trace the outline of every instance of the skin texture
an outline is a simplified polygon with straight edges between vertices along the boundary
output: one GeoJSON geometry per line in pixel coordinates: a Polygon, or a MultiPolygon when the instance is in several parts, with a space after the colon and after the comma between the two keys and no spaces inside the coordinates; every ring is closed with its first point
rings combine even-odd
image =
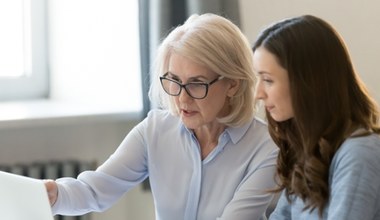
{"type": "Polygon", "coordinates": [[[266,109],[274,119],[279,122],[287,120],[293,117],[294,115],[290,93],[289,84],[288,72],[278,64],[275,56],[263,47],[259,47],[254,53],[254,68],[258,76],[258,83],[256,89],[256,98],[263,101],[266,109]]]}
{"type": "MultiPolygon", "coordinates": [[[[224,130],[225,126],[217,121],[217,117],[221,117],[227,115],[229,111],[228,99],[235,94],[238,88],[238,81],[222,79],[209,86],[208,95],[203,99],[194,99],[188,95],[186,91],[183,89],[179,96],[174,96],[176,108],[178,109],[179,115],[186,127],[193,130],[200,144],[202,153],[202,158],[205,158],[217,144],[218,137],[224,130]]],[[[190,82],[209,82],[220,76],[207,68],[192,61],[182,56],[176,54],[172,54],[169,63],[169,73],[168,77],[174,79],[183,84],[190,82]]]]}
{"type": "Polygon", "coordinates": [[[58,188],[56,182],[53,180],[43,180],[48,193],[48,197],[50,202],[51,207],[56,202],[58,194],[58,188]]]}

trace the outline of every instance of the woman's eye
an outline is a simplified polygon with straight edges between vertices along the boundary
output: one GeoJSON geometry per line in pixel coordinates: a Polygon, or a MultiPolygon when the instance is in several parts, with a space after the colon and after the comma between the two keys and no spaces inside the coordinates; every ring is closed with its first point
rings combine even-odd
{"type": "Polygon", "coordinates": [[[269,83],[273,83],[273,80],[267,77],[260,77],[260,79],[262,82],[269,83]]]}
{"type": "Polygon", "coordinates": [[[273,83],[273,80],[269,79],[263,79],[264,82],[269,83],[273,83]]]}

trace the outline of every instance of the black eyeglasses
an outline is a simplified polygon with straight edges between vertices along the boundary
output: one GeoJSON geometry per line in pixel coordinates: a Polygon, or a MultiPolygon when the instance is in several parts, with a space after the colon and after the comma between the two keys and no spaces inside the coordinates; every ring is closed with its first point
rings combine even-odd
{"type": "Polygon", "coordinates": [[[172,96],[179,96],[182,90],[182,88],[184,88],[189,96],[195,99],[204,99],[207,95],[209,86],[210,86],[216,82],[224,78],[224,76],[220,76],[210,82],[191,82],[184,84],[182,84],[175,80],[165,77],[168,75],[167,73],[160,77],[161,84],[163,88],[166,93],[172,96]]]}

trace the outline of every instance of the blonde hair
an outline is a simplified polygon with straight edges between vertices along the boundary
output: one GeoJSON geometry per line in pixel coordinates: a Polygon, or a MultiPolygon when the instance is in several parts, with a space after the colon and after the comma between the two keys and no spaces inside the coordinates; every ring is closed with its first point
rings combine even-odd
{"type": "Polygon", "coordinates": [[[253,70],[253,54],[249,43],[247,39],[237,26],[227,19],[217,15],[208,13],[201,15],[191,15],[184,24],[173,29],[160,45],[158,51],[153,69],[153,74],[152,84],[149,92],[149,96],[152,101],[156,101],[159,107],[169,109],[174,115],[178,115],[173,98],[165,93],[160,85],[159,78],[168,71],[168,67],[170,56],[174,53],[185,57],[195,62],[208,68],[212,71],[228,79],[240,80],[240,85],[238,90],[234,96],[230,98],[229,102],[231,109],[230,113],[225,117],[217,119],[221,122],[229,126],[238,126],[247,122],[252,119],[255,113],[254,88],[256,80],[253,70]]]}

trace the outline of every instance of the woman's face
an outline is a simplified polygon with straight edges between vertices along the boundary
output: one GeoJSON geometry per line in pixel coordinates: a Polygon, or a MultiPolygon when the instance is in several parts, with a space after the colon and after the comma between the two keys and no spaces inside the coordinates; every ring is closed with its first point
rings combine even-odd
{"type": "Polygon", "coordinates": [[[208,125],[216,122],[216,118],[225,116],[229,113],[228,96],[233,96],[237,89],[236,83],[232,80],[226,79],[224,78],[218,79],[219,75],[213,72],[204,66],[200,65],[185,57],[176,54],[172,54],[169,61],[168,73],[165,77],[176,81],[183,85],[192,82],[203,82],[208,83],[216,80],[214,83],[208,86],[207,96],[202,99],[195,99],[189,95],[183,87],[181,93],[177,96],[173,96],[174,101],[179,115],[186,127],[190,129],[195,129],[205,125],[208,125]]]}
{"type": "Polygon", "coordinates": [[[291,99],[288,74],[287,70],[280,66],[275,56],[263,47],[259,47],[259,48],[255,50],[253,59],[255,72],[258,74],[258,83],[256,89],[256,99],[262,100],[264,104],[266,109],[274,120],[279,122],[287,120],[293,117],[294,115],[291,99]]]}

